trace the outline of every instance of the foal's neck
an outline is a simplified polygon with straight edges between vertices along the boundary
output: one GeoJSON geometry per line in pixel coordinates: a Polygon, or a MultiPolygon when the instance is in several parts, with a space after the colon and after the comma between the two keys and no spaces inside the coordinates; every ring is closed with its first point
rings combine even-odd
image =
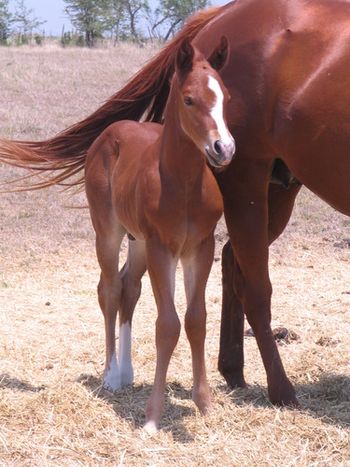
{"type": "Polygon", "coordinates": [[[177,100],[179,97],[176,91],[172,90],[167,106],[165,116],[165,120],[162,133],[160,148],[160,165],[161,173],[169,177],[175,178],[184,182],[189,183],[196,180],[202,176],[202,171],[206,164],[204,156],[189,136],[182,129],[179,117],[179,113],[177,108],[178,104],[177,100]]]}

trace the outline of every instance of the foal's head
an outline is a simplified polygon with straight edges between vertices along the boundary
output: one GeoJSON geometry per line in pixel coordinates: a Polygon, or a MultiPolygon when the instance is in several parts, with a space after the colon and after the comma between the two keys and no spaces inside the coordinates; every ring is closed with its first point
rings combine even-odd
{"type": "Polygon", "coordinates": [[[226,38],[222,37],[220,43],[207,60],[197,49],[192,46],[189,40],[184,40],[179,48],[176,59],[176,82],[178,89],[178,108],[181,127],[186,134],[206,157],[210,165],[216,168],[222,168],[229,164],[235,152],[235,142],[227,127],[225,116],[225,109],[230,96],[217,72],[225,65],[228,53],[228,43],[226,38]]]}

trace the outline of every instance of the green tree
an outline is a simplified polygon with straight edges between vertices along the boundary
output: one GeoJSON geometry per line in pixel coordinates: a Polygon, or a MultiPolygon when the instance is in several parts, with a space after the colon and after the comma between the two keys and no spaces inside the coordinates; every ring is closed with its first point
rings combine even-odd
{"type": "Polygon", "coordinates": [[[8,2],[8,0],[0,0],[0,44],[5,45],[7,44],[7,40],[10,34],[10,29],[12,16],[9,11],[8,2]]]}
{"type": "Polygon", "coordinates": [[[140,18],[149,14],[150,8],[147,0],[109,0],[109,4],[105,14],[106,18],[106,22],[109,26],[108,28],[117,40],[122,39],[131,39],[139,42],[141,34],[139,28],[140,18]]]}
{"type": "Polygon", "coordinates": [[[126,21],[124,0],[110,0],[108,7],[105,13],[106,28],[111,34],[115,41],[116,42],[121,39],[125,38],[125,27],[126,21]]]}
{"type": "Polygon", "coordinates": [[[88,47],[92,47],[96,44],[96,40],[102,36],[107,27],[106,22],[106,14],[108,11],[110,4],[110,0],[64,0],[65,4],[66,4],[65,11],[69,17],[73,25],[80,33],[84,34],[85,42],[88,47]]]}
{"type": "Polygon", "coordinates": [[[14,29],[17,34],[18,38],[18,42],[21,44],[26,43],[32,38],[33,32],[38,31],[39,27],[43,25],[46,22],[41,20],[34,15],[34,10],[26,6],[24,0],[16,0],[15,11],[13,18],[14,29]]]}
{"type": "Polygon", "coordinates": [[[150,8],[147,0],[123,0],[125,5],[125,14],[127,23],[126,25],[130,32],[131,38],[136,41],[138,41],[140,37],[138,30],[138,23],[140,18],[143,14],[147,14],[150,10],[150,8]]]}
{"type": "Polygon", "coordinates": [[[181,28],[187,17],[197,11],[206,7],[211,4],[209,0],[160,0],[160,4],[156,11],[156,19],[152,27],[153,34],[161,29],[164,32],[160,34],[166,41],[170,37],[175,34],[177,30],[181,28]]]}

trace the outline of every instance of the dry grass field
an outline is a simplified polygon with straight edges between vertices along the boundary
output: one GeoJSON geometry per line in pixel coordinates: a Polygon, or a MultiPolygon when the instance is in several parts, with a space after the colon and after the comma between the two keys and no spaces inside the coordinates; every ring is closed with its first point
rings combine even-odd
{"type": "MultiPolygon", "coordinates": [[[[224,224],[219,225],[217,237],[217,253],[207,292],[208,312],[207,352],[208,373],[213,395],[213,411],[204,418],[199,415],[191,400],[191,366],[189,348],[183,332],[169,369],[166,410],[159,434],[148,436],[142,430],[145,403],[150,391],[155,367],[154,324],[156,314],[148,277],[144,278],[142,295],[135,314],[133,345],[135,386],[114,394],[100,389],[104,355],[103,320],[95,297],[99,273],[94,251],[94,238],[87,209],[71,209],[87,206],[83,193],[72,197],[54,188],[40,191],[0,194],[0,466],[101,465],[152,466],[350,466],[350,220],[334,211],[304,189],[300,195],[292,218],[284,234],[271,248],[271,275],[274,287],[272,324],[285,326],[299,335],[299,340],[279,346],[287,372],[295,385],[302,409],[283,410],[272,407],[267,398],[265,376],[254,338],[245,337],[247,389],[229,391],[217,371],[217,361],[221,299],[220,250],[225,239],[224,224]]],[[[123,46],[113,49],[88,50],[51,48],[0,48],[0,136],[21,139],[44,139],[84,117],[121,86],[157,49],[123,46]]],[[[0,183],[20,175],[18,170],[0,165],[0,183]]],[[[180,279],[176,298],[180,316],[184,314],[184,295],[180,279]]]]}

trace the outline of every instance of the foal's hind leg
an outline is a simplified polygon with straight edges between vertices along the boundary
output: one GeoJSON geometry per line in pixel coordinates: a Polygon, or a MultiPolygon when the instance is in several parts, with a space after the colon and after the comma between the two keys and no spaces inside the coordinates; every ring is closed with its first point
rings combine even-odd
{"type": "Polygon", "coordinates": [[[112,201],[111,181],[110,176],[114,169],[120,149],[116,146],[114,137],[109,133],[99,139],[91,147],[87,156],[85,175],[85,185],[90,211],[91,218],[96,234],[96,253],[101,270],[100,281],[98,287],[98,299],[104,317],[106,346],[106,358],[104,374],[104,387],[114,390],[120,388],[121,384],[115,346],[115,329],[117,312],[121,305],[122,282],[119,270],[119,250],[126,231],[117,218],[112,201]]]}
{"type": "Polygon", "coordinates": [[[96,250],[97,256],[101,269],[100,281],[98,285],[98,297],[100,306],[104,317],[106,346],[106,358],[103,384],[107,389],[116,390],[121,387],[120,373],[116,354],[115,341],[115,329],[117,312],[121,305],[122,287],[122,282],[118,268],[120,246],[125,233],[121,225],[117,224],[113,230],[107,233],[100,229],[96,234],[96,250]]]}
{"type": "Polygon", "coordinates": [[[210,392],[206,374],[205,357],[206,317],[205,296],[205,290],[207,281],[213,260],[214,250],[214,237],[212,235],[200,244],[195,252],[182,260],[184,272],[184,278],[187,303],[187,311],[185,317],[185,327],[188,339],[190,343],[192,356],[193,378],[193,391],[192,398],[202,414],[205,414],[210,407],[210,392]]]}
{"type": "Polygon", "coordinates": [[[119,319],[119,360],[120,382],[121,386],[129,385],[133,383],[133,371],[131,355],[131,328],[133,313],[141,292],[141,279],[146,270],[145,249],[144,242],[133,240],[129,240],[128,256],[126,262],[121,271],[122,285],[122,295],[119,319]]]}

